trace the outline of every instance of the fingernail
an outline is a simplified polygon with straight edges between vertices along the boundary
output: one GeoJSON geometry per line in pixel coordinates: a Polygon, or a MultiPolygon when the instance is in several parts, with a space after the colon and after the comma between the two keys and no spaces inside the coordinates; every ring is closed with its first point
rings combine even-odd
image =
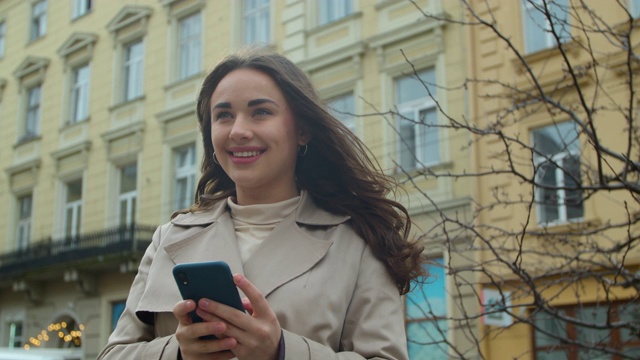
{"type": "Polygon", "coordinates": [[[225,347],[230,348],[234,347],[236,343],[235,339],[231,338],[225,338],[223,342],[225,347]]]}
{"type": "Polygon", "coordinates": [[[202,299],[201,302],[202,307],[207,307],[211,304],[210,303],[208,300],[204,299],[202,299]]]}

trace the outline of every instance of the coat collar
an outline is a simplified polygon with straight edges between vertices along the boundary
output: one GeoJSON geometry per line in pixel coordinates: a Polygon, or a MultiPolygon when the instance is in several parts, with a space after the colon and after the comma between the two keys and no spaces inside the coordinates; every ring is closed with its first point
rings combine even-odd
{"type": "Polygon", "coordinates": [[[227,261],[233,273],[243,273],[266,296],[283,284],[305,273],[325,256],[332,244],[331,240],[313,235],[299,225],[306,225],[317,227],[329,227],[338,225],[347,221],[349,217],[330,213],[316,206],[311,196],[303,191],[301,195],[300,204],[295,212],[282,221],[259,246],[243,265],[240,258],[232,220],[227,210],[226,201],[220,201],[209,211],[184,214],[179,215],[171,221],[173,225],[185,228],[184,235],[171,240],[164,249],[174,263],[219,260],[227,261]]]}
{"type": "MultiPolygon", "coordinates": [[[[337,225],[347,221],[351,217],[344,215],[336,215],[319,208],[314,202],[312,196],[306,191],[301,191],[301,197],[300,204],[297,208],[295,214],[295,221],[300,224],[308,225],[327,226],[337,225]]],[[[197,226],[206,226],[218,221],[220,217],[227,213],[227,208],[226,201],[218,201],[209,211],[203,211],[180,214],[170,221],[175,225],[186,227],[197,226]]]]}

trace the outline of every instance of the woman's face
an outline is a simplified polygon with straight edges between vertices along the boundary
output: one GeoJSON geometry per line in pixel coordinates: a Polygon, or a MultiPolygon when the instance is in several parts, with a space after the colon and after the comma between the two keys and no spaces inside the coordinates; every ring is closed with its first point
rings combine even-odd
{"type": "Polygon", "coordinates": [[[235,183],[239,204],[244,205],[260,203],[271,203],[285,200],[298,195],[295,181],[295,170],[298,146],[307,143],[307,138],[301,134],[290,108],[283,94],[271,77],[264,73],[253,69],[239,69],[231,72],[222,79],[211,96],[211,136],[216,158],[224,170],[235,183]]]}

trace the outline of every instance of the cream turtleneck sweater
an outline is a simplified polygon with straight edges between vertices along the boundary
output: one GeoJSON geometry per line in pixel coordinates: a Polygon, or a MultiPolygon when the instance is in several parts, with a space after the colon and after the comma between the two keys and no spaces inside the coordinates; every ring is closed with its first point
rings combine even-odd
{"type": "Polygon", "coordinates": [[[275,226],[294,211],[299,204],[300,196],[299,196],[280,202],[271,204],[266,204],[248,205],[244,206],[236,204],[230,196],[227,200],[228,207],[230,210],[230,214],[233,221],[236,234],[237,242],[241,258],[243,264],[254,252],[260,243],[266,239],[275,226]]]}

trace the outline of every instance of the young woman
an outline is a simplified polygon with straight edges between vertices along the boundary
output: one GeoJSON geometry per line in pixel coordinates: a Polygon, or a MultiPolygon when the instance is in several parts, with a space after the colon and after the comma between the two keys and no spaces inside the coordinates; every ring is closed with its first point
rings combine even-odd
{"type": "Polygon", "coordinates": [[[285,57],[265,49],[251,49],[227,57],[207,75],[198,98],[197,110],[204,146],[202,171],[193,206],[159,228],[142,260],[127,301],[126,308],[99,359],[319,359],[407,359],[407,354],[401,295],[409,290],[411,281],[422,274],[421,257],[422,247],[408,240],[410,225],[409,215],[403,206],[387,197],[394,184],[378,170],[361,141],[327,111],[304,72],[285,57]],[[234,282],[244,295],[245,313],[206,299],[200,301],[182,300],[170,276],[175,264],[213,260],[226,260],[234,273],[234,282]],[[206,321],[192,324],[189,314],[194,310],[206,321]],[[211,340],[201,337],[214,334],[219,338],[211,340]]]}

